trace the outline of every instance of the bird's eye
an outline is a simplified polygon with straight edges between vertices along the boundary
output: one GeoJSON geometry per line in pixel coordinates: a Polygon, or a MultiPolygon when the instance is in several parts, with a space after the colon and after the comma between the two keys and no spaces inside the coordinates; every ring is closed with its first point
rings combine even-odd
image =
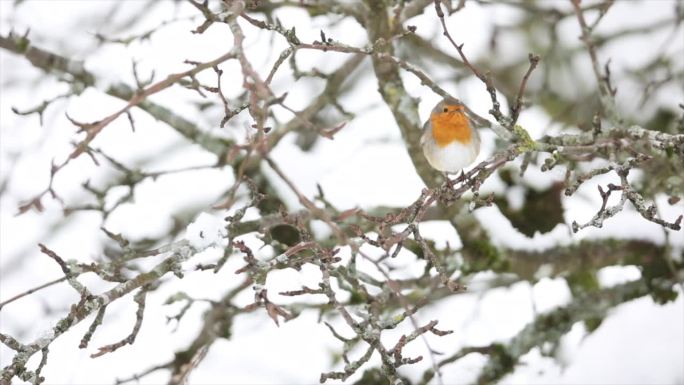
{"type": "Polygon", "coordinates": [[[446,107],[444,107],[443,112],[445,112],[445,113],[449,111],[450,110],[446,107]]]}

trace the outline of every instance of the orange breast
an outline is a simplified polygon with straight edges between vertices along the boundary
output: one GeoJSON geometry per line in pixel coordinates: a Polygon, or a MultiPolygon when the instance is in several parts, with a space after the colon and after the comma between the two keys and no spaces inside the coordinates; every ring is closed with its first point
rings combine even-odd
{"type": "Polygon", "coordinates": [[[463,113],[460,108],[452,108],[447,112],[434,113],[430,116],[432,127],[432,135],[434,140],[440,147],[444,147],[456,140],[464,144],[470,143],[471,139],[471,128],[467,118],[463,113]]]}

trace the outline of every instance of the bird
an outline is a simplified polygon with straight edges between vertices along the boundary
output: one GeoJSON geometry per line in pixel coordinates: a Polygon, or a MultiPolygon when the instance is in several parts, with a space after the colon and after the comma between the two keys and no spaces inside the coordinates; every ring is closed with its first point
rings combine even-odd
{"type": "Polygon", "coordinates": [[[423,132],[420,142],[424,155],[428,162],[434,169],[450,174],[457,173],[474,162],[480,152],[480,138],[474,121],[468,117],[465,105],[452,97],[448,97],[437,103],[423,127],[423,132]]]}

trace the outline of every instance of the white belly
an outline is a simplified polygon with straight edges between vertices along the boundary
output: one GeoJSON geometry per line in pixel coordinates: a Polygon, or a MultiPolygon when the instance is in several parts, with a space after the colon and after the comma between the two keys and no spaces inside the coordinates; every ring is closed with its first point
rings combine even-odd
{"type": "Polygon", "coordinates": [[[432,167],[440,171],[455,173],[461,170],[474,162],[479,152],[479,140],[474,140],[469,145],[465,145],[457,141],[455,141],[446,146],[442,147],[433,142],[427,144],[424,148],[424,153],[426,158],[432,167]]]}

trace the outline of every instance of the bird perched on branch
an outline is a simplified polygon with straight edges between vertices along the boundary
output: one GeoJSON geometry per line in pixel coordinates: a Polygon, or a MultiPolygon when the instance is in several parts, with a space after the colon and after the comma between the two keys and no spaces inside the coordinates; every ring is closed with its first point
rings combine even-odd
{"type": "Polygon", "coordinates": [[[456,173],[474,162],[480,150],[480,138],[474,121],[468,117],[465,106],[460,102],[452,98],[445,98],[434,107],[428,119],[425,123],[422,137],[420,142],[425,156],[431,166],[437,170],[449,173],[456,173]]]}

